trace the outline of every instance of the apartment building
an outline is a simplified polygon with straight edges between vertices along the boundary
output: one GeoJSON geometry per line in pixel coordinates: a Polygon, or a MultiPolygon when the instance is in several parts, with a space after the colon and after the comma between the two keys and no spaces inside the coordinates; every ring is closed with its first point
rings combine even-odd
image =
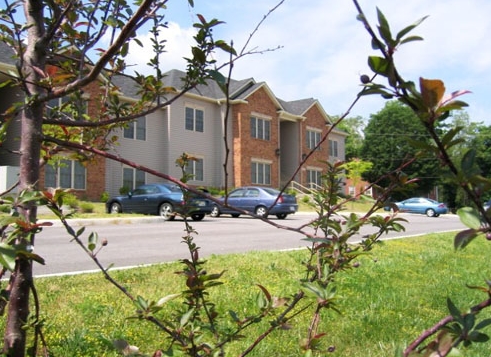
{"type": "MultiPolygon", "coordinates": [[[[310,98],[292,101],[285,101],[278,98],[265,82],[257,82],[252,78],[230,81],[229,108],[225,96],[215,82],[211,81],[184,94],[164,108],[137,119],[126,128],[116,129],[110,134],[118,137],[118,143],[110,149],[111,153],[156,171],[180,178],[182,174],[174,161],[185,152],[195,158],[186,170],[194,176],[191,185],[209,187],[236,187],[253,184],[278,188],[291,180],[306,186],[320,182],[320,176],[325,168],[324,161],[344,160],[344,143],[345,133],[331,128],[330,118],[317,100],[310,98]],[[328,139],[314,149],[330,129],[328,139]],[[309,155],[302,169],[297,167],[309,155]]],[[[96,200],[105,192],[115,196],[122,187],[131,189],[140,184],[161,181],[161,179],[145,172],[109,159],[96,159],[88,163],[82,163],[68,157],[57,164],[45,166],[40,187],[59,187],[72,188],[79,197],[96,200]]],[[[14,153],[18,149],[19,123],[15,121],[9,130],[7,140],[1,148],[0,167],[9,167],[15,171],[19,159],[14,153]]],[[[113,81],[121,94],[120,101],[135,101],[136,95],[132,82],[125,77],[119,76],[113,81]]],[[[164,75],[165,86],[175,88],[176,94],[182,90],[184,73],[178,70],[171,70],[164,75]]],[[[0,87],[0,108],[2,112],[13,102],[22,98],[22,93],[0,87]]],[[[0,49],[0,72],[15,70],[14,61],[7,46],[3,45],[0,49]]],[[[96,96],[99,87],[95,84],[84,91],[88,114],[95,113],[97,109],[92,101],[96,96]]],[[[0,82],[7,79],[0,74],[0,82]]]]}

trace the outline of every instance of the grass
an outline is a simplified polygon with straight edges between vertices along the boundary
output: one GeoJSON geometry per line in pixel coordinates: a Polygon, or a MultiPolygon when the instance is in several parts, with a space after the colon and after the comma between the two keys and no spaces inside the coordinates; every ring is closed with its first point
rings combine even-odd
{"type": "MultiPolygon", "coordinates": [[[[455,252],[452,247],[452,234],[447,233],[415,238],[388,241],[360,260],[360,267],[339,275],[337,283],[339,315],[331,311],[324,312],[321,329],[327,335],[322,339],[324,346],[335,346],[334,356],[367,357],[393,356],[397,346],[404,346],[424,330],[447,314],[446,298],[450,297],[458,307],[467,308],[486,298],[485,294],[469,289],[466,285],[482,285],[490,276],[488,258],[491,246],[483,239],[474,242],[463,251],[455,252]]],[[[167,340],[153,325],[128,318],[134,315],[135,306],[98,274],[37,279],[36,283],[40,297],[43,314],[46,318],[45,335],[54,356],[119,356],[111,349],[109,340],[124,338],[150,356],[156,349],[166,347],[167,340]]],[[[235,310],[241,317],[256,310],[257,283],[263,285],[275,296],[290,296],[299,289],[298,281],[302,276],[301,261],[305,258],[306,250],[285,252],[258,252],[243,254],[212,256],[208,259],[207,269],[210,273],[228,269],[222,278],[223,284],[212,289],[210,296],[216,303],[221,316],[228,321],[228,310],[235,310]]],[[[173,273],[181,268],[179,263],[171,263],[113,272],[113,274],[134,296],[140,295],[154,301],[183,289],[183,281],[173,273]]],[[[302,353],[298,346],[308,324],[308,316],[301,315],[288,331],[277,331],[260,344],[250,356],[298,356],[302,353]]],[[[230,345],[226,355],[235,356],[268,326],[268,321],[264,321],[245,338],[230,345]]],[[[472,347],[463,354],[478,357],[489,356],[489,343],[472,347]]],[[[485,311],[480,317],[491,317],[491,312],[485,311]]],[[[177,306],[181,301],[173,301],[168,307],[177,306]]],[[[172,309],[164,314],[170,320],[172,309]]],[[[490,327],[484,332],[491,333],[490,327]]]]}

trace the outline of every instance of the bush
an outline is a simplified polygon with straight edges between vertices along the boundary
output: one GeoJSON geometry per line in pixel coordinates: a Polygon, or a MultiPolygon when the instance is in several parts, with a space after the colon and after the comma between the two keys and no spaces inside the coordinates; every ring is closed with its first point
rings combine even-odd
{"type": "Polygon", "coordinates": [[[131,189],[125,186],[124,186],[119,189],[119,193],[122,195],[127,195],[131,190],[131,189]]]}
{"type": "Polygon", "coordinates": [[[100,198],[100,202],[106,203],[108,201],[109,197],[109,193],[105,191],[105,192],[102,193],[100,198]]]}
{"type": "Polygon", "coordinates": [[[87,202],[85,201],[80,203],[80,211],[83,213],[93,213],[95,208],[94,204],[91,202],[87,202]]]}
{"type": "Polygon", "coordinates": [[[72,209],[76,209],[79,207],[80,203],[76,195],[72,194],[66,194],[68,195],[64,196],[63,201],[64,205],[66,205],[72,209]]]}

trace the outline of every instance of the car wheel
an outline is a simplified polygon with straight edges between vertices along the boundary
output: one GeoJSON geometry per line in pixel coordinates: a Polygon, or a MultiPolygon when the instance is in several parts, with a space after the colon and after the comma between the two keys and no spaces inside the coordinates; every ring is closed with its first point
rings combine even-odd
{"type": "Polygon", "coordinates": [[[110,212],[111,214],[115,214],[122,213],[122,208],[120,204],[115,202],[110,205],[110,212]]]}
{"type": "Polygon", "coordinates": [[[164,203],[160,205],[159,210],[159,215],[166,221],[170,221],[174,220],[175,216],[173,206],[169,203],[164,203]]]}
{"type": "Polygon", "coordinates": [[[233,213],[235,214],[231,214],[231,215],[233,218],[237,218],[240,217],[240,214],[239,214],[233,213]]]}
{"type": "Polygon", "coordinates": [[[267,208],[263,206],[258,206],[255,210],[255,214],[264,218],[267,218],[268,214],[267,213],[267,208]]]}
{"type": "Polygon", "coordinates": [[[435,217],[435,213],[436,214],[434,210],[430,208],[431,209],[427,209],[426,211],[426,215],[429,217],[435,217]]]}
{"type": "Polygon", "coordinates": [[[286,213],[280,213],[282,214],[278,214],[275,216],[279,219],[284,219],[288,216],[287,215],[286,213]]]}
{"type": "Polygon", "coordinates": [[[218,206],[216,205],[214,205],[210,214],[210,216],[214,217],[218,217],[220,216],[220,212],[218,206]]]}
{"type": "Polygon", "coordinates": [[[203,219],[205,216],[205,214],[192,214],[191,217],[193,221],[199,221],[203,220],[203,219]]]}

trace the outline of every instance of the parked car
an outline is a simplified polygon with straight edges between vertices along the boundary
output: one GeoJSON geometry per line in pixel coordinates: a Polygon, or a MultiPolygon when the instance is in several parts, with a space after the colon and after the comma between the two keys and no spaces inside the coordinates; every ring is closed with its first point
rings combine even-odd
{"type": "Polygon", "coordinates": [[[182,214],[186,213],[195,221],[199,221],[203,219],[205,215],[211,213],[213,207],[210,200],[196,195],[192,195],[189,201],[185,203],[182,189],[178,185],[171,183],[153,183],[140,186],[127,194],[110,198],[106,203],[106,211],[109,213],[135,213],[159,215],[165,220],[174,220],[176,214],[182,214]]]}
{"type": "Polygon", "coordinates": [[[397,206],[398,210],[402,212],[425,214],[429,217],[437,217],[441,214],[445,214],[449,211],[445,203],[438,202],[432,199],[420,197],[414,197],[416,198],[411,198],[398,202],[392,203],[389,205],[387,205],[383,208],[388,211],[394,209],[393,205],[397,206]]]}
{"type": "MultiPolygon", "coordinates": [[[[239,217],[241,213],[233,209],[234,207],[251,212],[266,218],[269,214],[274,215],[279,219],[284,219],[290,214],[294,214],[298,209],[298,205],[295,196],[283,193],[280,195],[280,191],[271,188],[252,186],[238,188],[230,192],[227,198],[227,205],[233,207],[226,207],[223,205],[214,204],[212,209],[211,216],[217,217],[223,214],[230,214],[234,217],[239,217]],[[275,205],[271,207],[279,195],[279,197],[275,205]]],[[[220,199],[223,204],[225,201],[225,196],[220,199]]]]}

